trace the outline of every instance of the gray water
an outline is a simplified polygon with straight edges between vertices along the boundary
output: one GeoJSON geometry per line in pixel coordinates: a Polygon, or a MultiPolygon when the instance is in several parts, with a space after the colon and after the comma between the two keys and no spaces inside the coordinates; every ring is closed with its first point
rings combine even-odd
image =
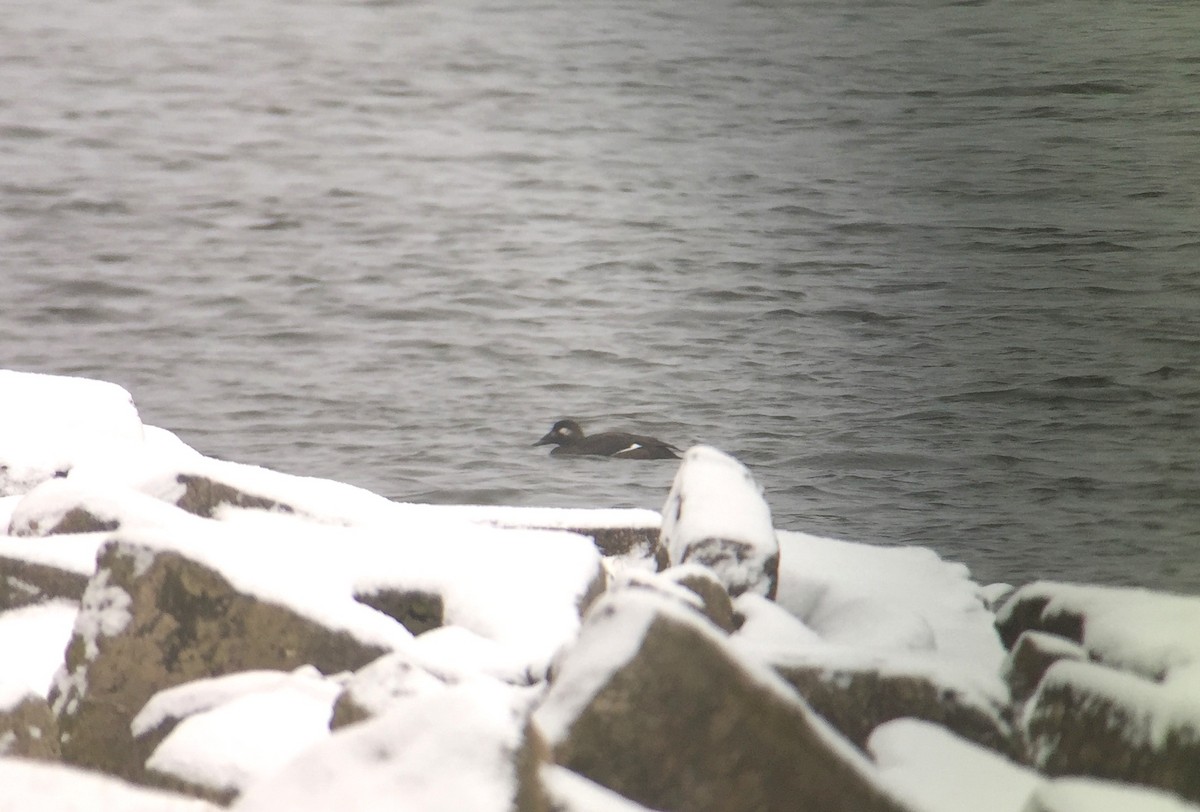
{"type": "Polygon", "coordinates": [[[765,488],[778,526],[872,543],[926,545],[967,564],[981,581],[1057,578],[1200,591],[1200,6],[1139,0],[919,1],[466,0],[349,2],[330,0],[0,0],[0,366],[111,379],[132,391],[143,417],[210,455],[349,482],[407,501],[661,507],[674,463],[552,459],[530,445],[558,418],[654,434],[680,446],[709,442],[744,460],[765,488]]]}

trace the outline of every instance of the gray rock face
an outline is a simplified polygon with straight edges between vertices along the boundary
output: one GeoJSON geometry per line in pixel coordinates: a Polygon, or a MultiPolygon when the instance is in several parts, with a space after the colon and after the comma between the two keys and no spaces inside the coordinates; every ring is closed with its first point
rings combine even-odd
{"type": "Polygon", "coordinates": [[[1015,701],[1024,701],[1032,695],[1051,665],[1063,659],[1087,660],[1087,651],[1077,643],[1055,635],[1034,631],[1025,631],[1017,639],[1005,664],[1004,673],[1015,701]]]}
{"type": "Polygon", "coordinates": [[[45,564],[8,557],[0,555],[0,611],[57,598],[64,598],[77,601],[82,596],[88,580],[87,576],[45,564]]]}
{"type": "Polygon", "coordinates": [[[769,509],[762,491],[746,468],[733,458],[709,446],[694,446],[685,454],[663,509],[662,542],[667,550],[671,564],[698,563],[714,571],[732,597],[751,591],[773,599],[778,585],[779,549],[769,509]]]}
{"type": "Polygon", "coordinates": [[[39,696],[29,695],[8,710],[0,709],[0,756],[52,760],[58,760],[60,756],[57,724],[45,699],[39,696]]]}
{"type": "Polygon", "coordinates": [[[1025,731],[1037,769],[1054,776],[1084,775],[1165,789],[1191,801],[1200,801],[1200,728],[1195,714],[1172,714],[1169,708],[1181,706],[1171,687],[1128,673],[1119,672],[1094,663],[1063,660],[1051,666],[1025,712],[1025,731]]]}
{"type": "Polygon", "coordinates": [[[544,704],[533,714],[532,751],[636,802],[655,809],[736,812],[740,810],[819,810],[823,812],[902,809],[873,782],[870,768],[845,741],[818,719],[781,684],[746,669],[722,642],[718,632],[669,601],[642,590],[626,590],[600,602],[589,615],[577,646],[568,654],[544,704]],[[594,667],[607,652],[613,653],[607,673],[594,667]]]}
{"type": "Polygon", "coordinates": [[[1009,756],[1017,756],[1021,748],[1003,715],[1007,709],[979,702],[922,674],[885,673],[870,669],[848,670],[831,670],[821,667],[792,667],[776,669],[816,711],[856,745],[864,749],[870,733],[881,724],[898,718],[915,718],[939,724],[963,738],[1009,756]]]}
{"type": "Polygon", "coordinates": [[[83,596],[79,622],[66,654],[66,664],[51,692],[50,701],[60,724],[63,760],[131,779],[141,776],[149,745],[132,738],[130,721],[151,696],[162,689],[199,678],[255,669],[290,670],[309,662],[326,673],[356,668],[379,656],[384,650],[361,642],[343,632],[333,631],[288,609],[239,593],[218,573],[175,552],[158,551],[114,542],[104,546],[98,559],[98,568],[83,596]]]}
{"type": "Polygon", "coordinates": [[[207,477],[189,474],[180,474],[176,479],[179,484],[184,486],[184,492],[175,505],[188,512],[206,518],[211,518],[221,506],[226,505],[236,507],[261,509],[285,513],[295,513],[294,507],[268,498],[247,493],[227,484],[213,480],[207,477]]]}

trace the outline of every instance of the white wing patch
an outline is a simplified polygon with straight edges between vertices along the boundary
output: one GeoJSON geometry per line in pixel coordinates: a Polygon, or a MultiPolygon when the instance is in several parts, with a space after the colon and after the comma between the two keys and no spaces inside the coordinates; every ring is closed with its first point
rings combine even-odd
{"type": "Polygon", "coordinates": [[[616,452],[614,452],[613,456],[617,456],[623,454],[642,448],[641,444],[636,442],[625,448],[620,450],[616,452]]]}

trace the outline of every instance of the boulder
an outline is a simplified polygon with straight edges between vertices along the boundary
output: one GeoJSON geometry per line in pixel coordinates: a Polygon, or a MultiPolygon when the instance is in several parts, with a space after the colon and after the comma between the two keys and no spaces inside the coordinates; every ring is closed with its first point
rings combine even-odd
{"type": "Polygon", "coordinates": [[[1172,670],[1200,662],[1200,636],[1194,632],[1200,627],[1200,597],[1179,595],[1138,588],[1092,586],[1043,581],[1024,586],[1017,590],[996,615],[996,626],[1005,645],[1011,648],[1023,632],[1030,630],[1051,633],[1081,644],[1090,659],[1156,680],[1166,679],[1172,670]]]}
{"type": "Polygon", "coordinates": [[[396,620],[414,635],[442,626],[444,622],[444,601],[439,593],[420,590],[405,590],[384,588],[380,587],[369,591],[356,592],[353,596],[356,600],[381,612],[396,620]]]}
{"type": "MultiPolygon", "coordinates": [[[[578,640],[565,657],[544,702],[533,713],[526,749],[526,762],[541,758],[566,768],[637,803],[659,810],[713,810],[868,811],[903,809],[878,786],[868,762],[812,712],[770,671],[740,659],[721,633],[708,622],[670,600],[644,590],[625,589],[602,598],[589,613],[578,640]]],[[[533,808],[545,792],[526,787],[522,791],[533,808]]]]}
{"type": "Polygon", "coordinates": [[[1193,801],[1200,801],[1200,689],[1200,670],[1186,668],[1161,683],[1091,662],[1061,660],[1050,667],[1025,710],[1024,731],[1037,769],[1054,776],[1079,775],[1140,784],[1165,790],[1193,801]]]}
{"type": "Polygon", "coordinates": [[[689,590],[701,600],[701,613],[725,632],[734,632],[740,624],[736,615],[731,597],[716,574],[704,567],[693,565],[684,565],[670,568],[663,573],[666,578],[689,590]]]}
{"type": "Polygon", "coordinates": [[[633,569],[624,570],[614,576],[612,589],[632,588],[648,590],[693,610],[727,633],[734,631],[737,627],[732,600],[724,586],[711,570],[696,564],[687,564],[669,568],[659,573],[654,573],[633,569]]]}
{"type": "Polygon", "coordinates": [[[176,501],[176,506],[188,512],[204,518],[212,518],[219,509],[224,506],[258,509],[284,513],[295,513],[295,508],[288,504],[266,497],[250,493],[223,482],[217,481],[209,477],[194,474],[182,473],[176,476],[176,482],[183,487],[183,491],[176,501]]]}
{"type": "Polygon", "coordinates": [[[912,718],[937,724],[965,739],[1011,757],[1019,757],[1020,746],[1004,716],[1007,709],[979,693],[970,693],[954,685],[941,682],[935,670],[905,672],[894,668],[832,668],[824,666],[777,666],[776,671],[807,701],[810,706],[857,746],[865,749],[868,737],[879,726],[895,719],[912,718]]]}
{"type": "Polygon", "coordinates": [[[1030,630],[1022,633],[1017,639],[1005,663],[1003,671],[1015,701],[1023,701],[1032,695],[1048,669],[1057,661],[1067,659],[1082,661],[1088,659],[1086,650],[1076,642],[1052,634],[1030,630]]]}
{"type": "Polygon", "coordinates": [[[16,756],[36,759],[57,760],[60,755],[57,724],[45,699],[40,696],[29,694],[9,708],[0,708],[0,756],[16,756]]]}
{"type": "Polygon", "coordinates": [[[323,625],[288,608],[237,591],[222,574],[176,552],[111,541],[102,548],[95,573],[83,596],[75,632],[50,697],[60,727],[63,757],[68,762],[131,778],[141,777],[148,750],[144,743],[134,739],[129,728],[134,715],[157,691],[196,679],[252,669],[293,669],[308,662],[327,674],[356,668],[378,657],[385,649],[323,625]]]}
{"type": "Polygon", "coordinates": [[[762,491],[746,468],[735,459],[712,447],[700,445],[689,449],[684,455],[663,509],[662,540],[671,564],[698,563],[715,572],[732,597],[751,591],[774,599],[778,583],[779,547],[770,512],[762,491]]]}
{"type": "Polygon", "coordinates": [[[79,601],[89,580],[87,575],[57,566],[4,555],[0,555],[0,611],[58,598],[79,601]]]}

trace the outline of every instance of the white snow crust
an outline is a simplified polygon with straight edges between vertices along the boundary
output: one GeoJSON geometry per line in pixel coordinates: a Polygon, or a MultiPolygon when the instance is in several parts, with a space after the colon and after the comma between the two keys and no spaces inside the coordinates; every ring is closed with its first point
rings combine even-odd
{"type": "Polygon", "coordinates": [[[58,764],[21,759],[0,757],[0,812],[28,812],[32,810],[47,810],[51,812],[186,812],[218,812],[223,808],[203,801],[131,785],[120,780],[58,764]]]}
{"type": "Polygon", "coordinates": [[[233,808],[242,812],[274,812],[283,808],[295,812],[356,812],[392,808],[401,798],[403,808],[428,812],[509,812],[516,785],[512,763],[532,691],[491,681],[457,685],[401,703],[382,716],[341,730],[309,750],[271,777],[252,786],[233,808]]]}
{"type": "Polygon", "coordinates": [[[880,725],[869,737],[867,746],[877,765],[880,780],[893,794],[921,812],[1022,812],[1031,793],[1043,779],[1034,771],[1015,764],[994,752],[960,738],[938,725],[915,719],[900,719],[880,725]]]}
{"type": "Polygon", "coordinates": [[[63,662],[65,650],[71,636],[78,608],[72,601],[57,600],[28,606],[0,613],[0,692],[0,712],[12,708],[29,695],[46,698],[56,671],[63,662]]]}
{"type": "Polygon", "coordinates": [[[186,684],[156,695],[133,722],[134,731],[153,728],[155,719],[173,718],[182,719],[152,753],[146,764],[148,769],[214,790],[242,790],[255,780],[276,772],[307,749],[329,737],[329,720],[334,702],[342,687],[340,680],[323,678],[317,670],[307,666],[292,673],[252,672],[186,684]]]}

